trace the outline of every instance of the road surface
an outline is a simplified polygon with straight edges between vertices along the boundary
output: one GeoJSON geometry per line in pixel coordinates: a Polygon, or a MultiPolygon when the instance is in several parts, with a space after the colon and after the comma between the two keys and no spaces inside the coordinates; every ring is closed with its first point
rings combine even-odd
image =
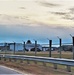
{"type": "Polygon", "coordinates": [[[16,71],[13,69],[3,66],[0,65],[0,75],[24,75],[22,74],[21,73],[16,71]]]}

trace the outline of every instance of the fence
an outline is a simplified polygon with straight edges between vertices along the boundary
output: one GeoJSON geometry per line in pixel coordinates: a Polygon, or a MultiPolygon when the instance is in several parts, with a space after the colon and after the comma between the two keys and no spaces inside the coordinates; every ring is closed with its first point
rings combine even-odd
{"type": "MultiPolygon", "coordinates": [[[[16,54],[16,52],[18,52],[19,49],[19,53],[17,54],[22,54],[21,53],[26,55],[26,53],[27,52],[28,55],[29,51],[28,53],[27,51],[29,50],[25,48],[27,48],[28,45],[28,47],[33,49],[35,51],[30,55],[34,54],[33,55],[37,56],[38,49],[36,49],[41,47],[43,51],[43,48],[47,48],[48,49],[47,53],[48,51],[48,56],[51,57],[52,57],[52,48],[54,48],[55,47],[56,51],[58,50],[59,54],[58,55],[59,58],[62,58],[62,50],[67,51],[65,50],[69,51],[68,50],[72,51],[72,57],[70,58],[74,59],[74,37],[72,37],[72,43],[63,43],[61,38],[59,38],[59,44],[52,44],[52,41],[54,40],[49,40],[48,38],[49,43],[47,44],[41,44],[43,45],[37,44],[37,43],[36,39],[34,44],[29,44],[27,45],[24,40],[22,45],[22,43],[15,43],[17,42],[11,43],[0,43],[3,45],[0,45],[0,48],[1,52],[0,53],[5,52],[3,53],[8,54],[8,52],[14,54],[16,54]],[[54,47],[53,46],[53,45],[57,45],[58,47],[54,46],[54,47]],[[43,47],[41,46],[44,45],[43,47]],[[16,47],[16,45],[17,45],[17,46],[16,47]],[[12,48],[12,49],[11,50],[11,48],[12,48]],[[16,50],[16,49],[17,49],[18,50],[16,50]]],[[[42,52],[42,51],[41,50],[41,52],[42,52]]]]}

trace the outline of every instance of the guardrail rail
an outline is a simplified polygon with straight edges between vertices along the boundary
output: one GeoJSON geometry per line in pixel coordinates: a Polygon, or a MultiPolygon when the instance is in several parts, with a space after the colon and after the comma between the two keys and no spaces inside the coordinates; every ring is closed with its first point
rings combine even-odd
{"type": "Polygon", "coordinates": [[[67,71],[70,72],[71,72],[71,67],[73,67],[74,65],[74,60],[70,59],[57,58],[45,57],[34,56],[20,55],[0,55],[0,59],[3,58],[8,59],[6,58],[11,59],[13,59],[18,60],[16,59],[23,60],[32,61],[39,62],[37,61],[47,63],[53,63],[54,64],[54,68],[57,69],[57,66],[58,64],[67,66],[67,71]]]}

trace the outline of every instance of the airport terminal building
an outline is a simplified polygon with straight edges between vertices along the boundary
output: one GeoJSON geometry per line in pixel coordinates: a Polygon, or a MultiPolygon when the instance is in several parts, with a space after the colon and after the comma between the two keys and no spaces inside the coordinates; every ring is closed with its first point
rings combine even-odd
{"type": "MultiPolygon", "coordinates": [[[[0,46],[0,50],[4,51],[6,49],[10,51],[14,50],[14,43],[6,43],[8,44],[4,43],[1,43],[0,46]]],[[[35,44],[33,43],[29,40],[25,43],[25,50],[30,51],[34,48],[35,48],[35,44]]],[[[24,49],[24,44],[22,43],[15,43],[15,50],[18,51],[23,51],[24,49]]],[[[41,50],[42,50],[42,46],[39,44],[37,44],[37,48],[41,50]]]]}

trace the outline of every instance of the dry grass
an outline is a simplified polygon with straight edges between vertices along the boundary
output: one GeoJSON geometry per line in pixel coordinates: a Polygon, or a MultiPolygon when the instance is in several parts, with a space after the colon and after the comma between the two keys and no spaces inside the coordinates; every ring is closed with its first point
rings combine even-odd
{"type": "MultiPolygon", "coordinates": [[[[72,57],[73,53],[68,51],[67,52],[63,51],[61,53],[62,54],[61,57],[63,58],[67,58],[72,59],[72,57]]],[[[47,56],[49,56],[49,52],[47,51],[43,52],[37,52],[37,56],[49,57],[47,56]]],[[[53,57],[59,58],[60,55],[58,54],[61,54],[57,51],[52,51],[51,54],[52,58],[53,57]]],[[[29,52],[25,52],[25,55],[34,56],[35,54],[35,52],[31,52],[33,51],[29,52]]],[[[17,52],[14,54],[20,55],[24,55],[24,53],[22,52],[17,52]]],[[[6,54],[13,54],[13,52],[6,52],[6,54]]],[[[5,54],[5,52],[0,52],[0,54],[5,54]]]]}
{"type": "MultiPolygon", "coordinates": [[[[64,58],[72,59],[72,57],[73,53],[68,51],[64,52],[63,50],[61,53],[62,54],[61,57],[64,58]]],[[[49,57],[49,52],[47,51],[43,52],[37,52],[37,56],[48,57],[49,57]]],[[[51,57],[59,58],[60,57],[60,53],[57,51],[52,51],[51,53],[51,57]]],[[[27,55],[34,56],[35,54],[35,52],[26,52],[25,55],[27,55]]],[[[24,53],[18,52],[15,54],[22,55],[24,53]]]]}

